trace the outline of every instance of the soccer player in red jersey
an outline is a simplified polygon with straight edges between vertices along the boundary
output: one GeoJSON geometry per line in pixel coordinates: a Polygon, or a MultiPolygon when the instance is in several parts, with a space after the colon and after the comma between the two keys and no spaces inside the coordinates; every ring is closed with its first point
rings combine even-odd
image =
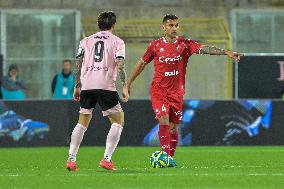
{"type": "MultiPolygon", "coordinates": [[[[182,110],[183,96],[185,93],[185,75],[189,57],[193,54],[227,55],[229,57],[238,61],[240,60],[240,54],[230,51],[225,50],[212,46],[202,45],[192,40],[183,38],[177,35],[179,27],[178,17],[176,15],[168,14],[163,17],[163,23],[162,27],[165,32],[164,36],[152,41],[149,45],[144,55],[133,70],[127,85],[130,93],[131,85],[136,78],[144,69],[147,64],[154,60],[154,77],[150,89],[150,93],[153,109],[160,126],[159,127],[158,135],[162,149],[165,152],[173,158],[178,142],[178,125],[182,117],[182,110]]],[[[176,167],[175,161],[173,162],[172,167],[176,167]]]]}

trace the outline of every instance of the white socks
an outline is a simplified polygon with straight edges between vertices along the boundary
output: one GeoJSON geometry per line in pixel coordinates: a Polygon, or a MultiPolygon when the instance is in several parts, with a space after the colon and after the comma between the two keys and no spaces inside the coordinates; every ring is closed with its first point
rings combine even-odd
{"type": "Polygon", "coordinates": [[[120,139],[120,136],[123,128],[120,124],[116,123],[113,123],[111,126],[111,127],[107,136],[106,143],[106,147],[104,155],[104,159],[109,162],[111,159],[111,157],[120,139]]]}
{"type": "Polygon", "coordinates": [[[74,162],[76,161],[76,157],[78,150],[83,138],[84,134],[87,129],[87,128],[82,125],[78,123],[75,127],[72,133],[71,138],[69,153],[69,155],[68,159],[72,160],[74,162]]]}
{"type": "MultiPolygon", "coordinates": [[[[119,143],[120,138],[123,128],[120,124],[116,123],[112,123],[111,127],[107,136],[106,143],[106,147],[104,155],[104,159],[109,162],[111,159],[111,157],[116,148],[118,143],[119,143]]],[[[76,161],[76,156],[81,143],[85,132],[88,129],[82,125],[78,123],[75,127],[72,133],[71,138],[69,153],[69,155],[68,159],[69,159],[74,162],[76,161]]]]}

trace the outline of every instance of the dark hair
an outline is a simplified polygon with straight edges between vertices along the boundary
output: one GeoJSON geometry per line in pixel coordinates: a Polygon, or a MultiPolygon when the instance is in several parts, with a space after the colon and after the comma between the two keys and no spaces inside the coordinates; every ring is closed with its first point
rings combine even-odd
{"type": "Polygon", "coordinates": [[[64,64],[66,62],[70,63],[71,65],[72,63],[70,59],[65,59],[61,62],[64,64]]]}
{"type": "Polygon", "coordinates": [[[163,18],[163,23],[167,21],[168,20],[177,20],[178,18],[176,15],[172,14],[166,14],[163,18]]]}
{"type": "Polygon", "coordinates": [[[112,26],[116,23],[116,16],[114,12],[110,11],[106,11],[101,13],[100,13],[98,17],[98,25],[99,29],[103,31],[106,30],[110,30],[112,26]]]}
{"type": "Polygon", "coordinates": [[[18,72],[18,66],[15,64],[11,64],[9,67],[8,72],[10,72],[12,70],[17,70],[18,72]]]}

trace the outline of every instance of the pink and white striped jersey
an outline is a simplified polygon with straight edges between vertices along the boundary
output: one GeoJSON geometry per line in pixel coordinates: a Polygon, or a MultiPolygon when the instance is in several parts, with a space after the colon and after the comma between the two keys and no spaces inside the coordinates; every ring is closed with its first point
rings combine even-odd
{"type": "Polygon", "coordinates": [[[78,53],[84,52],[84,56],[81,71],[81,82],[82,86],[81,90],[103,89],[105,90],[116,91],[116,85],[115,85],[117,74],[117,66],[115,62],[116,58],[120,57],[125,58],[125,45],[123,40],[108,31],[100,31],[90,36],[85,38],[80,42],[79,49],[78,53]]]}

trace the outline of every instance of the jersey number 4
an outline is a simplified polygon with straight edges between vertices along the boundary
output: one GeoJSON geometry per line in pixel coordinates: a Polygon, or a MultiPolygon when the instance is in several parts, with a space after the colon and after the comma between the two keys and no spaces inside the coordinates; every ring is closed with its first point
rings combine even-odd
{"type": "Polygon", "coordinates": [[[101,62],[103,58],[104,50],[104,42],[102,41],[97,41],[94,46],[94,61],[97,62],[101,62]]]}

